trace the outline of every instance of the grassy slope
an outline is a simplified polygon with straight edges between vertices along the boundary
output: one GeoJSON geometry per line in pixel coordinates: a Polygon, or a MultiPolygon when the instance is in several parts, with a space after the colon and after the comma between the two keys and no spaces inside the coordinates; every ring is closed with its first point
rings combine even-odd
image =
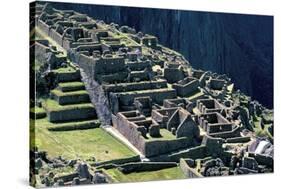
{"type": "Polygon", "coordinates": [[[185,177],[182,171],[179,167],[172,167],[174,168],[161,169],[163,170],[156,171],[140,172],[136,173],[124,174],[116,169],[111,169],[105,171],[113,178],[114,182],[130,182],[147,181],[162,180],[177,179],[181,179],[185,178],[185,177]]]}
{"type": "Polygon", "coordinates": [[[39,148],[39,150],[46,150],[51,157],[55,157],[60,155],[64,157],[69,159],[74,158],[81,158],[86,160],[92,157],[95,157],[97,161],[103,161],[126,157],[135,155],[134,153],[121,143],[103,130],[99,128],[95,129],[83,130],[72,131],[58,132],[51,132],[47,130],[47,126],[52,126],[52,123],[48,122],[47,119],[40,119],[36,121],[35,132],[36,138],[35,143],[39,148]]]}

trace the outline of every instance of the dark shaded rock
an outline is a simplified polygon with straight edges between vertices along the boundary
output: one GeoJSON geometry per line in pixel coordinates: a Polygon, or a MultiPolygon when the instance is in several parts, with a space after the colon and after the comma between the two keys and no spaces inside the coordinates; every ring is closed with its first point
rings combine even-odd
{"type": "Polygon", "coordinates": [[[43,161],[39,158],[38,157],[35,161],[35,167],[39,169],[43,166],[43,161]]]}
{"type": "Polygon", "coordinates": [[[101,173],[100,172],[96,172],[93,177],[93,181],[95,184],[106,183],[107,183],[106,177],[101,173]]]}
{"type": "Polygon", "coordinates": [[[80,177],[83,178],[90,178],[91,175],[90,174],[88,169],[88,165],[85,163],[80,163],[77,168],[76,170],[80,177]]]}
{"type": "Polygon", "coordinates": [[[72,184],[73,185],[80,185],[80,181],[78,177],[77,177],[73,179],[72,184]]]}
{"type": "Polygon", "coordinates": [[[69,160],[67,164],[68,166],[73,167],[77,162],[77,160],[69,160]]]}

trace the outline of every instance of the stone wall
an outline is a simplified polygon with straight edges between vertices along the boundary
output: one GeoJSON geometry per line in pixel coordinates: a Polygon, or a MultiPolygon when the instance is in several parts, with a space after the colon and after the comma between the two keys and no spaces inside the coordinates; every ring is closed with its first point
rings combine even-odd
{"type": "Polygon", "coordinates": [[[139,133],[137,126],[136,128],[135,124],[130,124],[130,123],[122,114],[118,113],[117,116],[113,115],[112,116],[112,121],[113,125],[122,135],[126,137],[127,140],[131,143],[138,149],[142,152],[144,152],[145,144],[145,140],[141,133],[140,131],[139,133]]]}
{"type": "Polygon", "coordinates": [[[220,112],[221,110],[225,108],[222,104],[221,104],[215,99],[201,99],[196,102],[197,106],[197,107],[201,113],[205,114],[206,113],[220,112]]]}
{"type": "Polygon", "coordinates": [[[198,89],[199,85],[199,81],[197,79],[193,78],[186,78],[183,80],[179,81],[179,82],[172,85],[173,88],[176,89],[177,93],[177,95],[181,97],[185,97],[189,95],[193,94],[197,91],[199,91],[198,89]]]}
{"type": "Polygon", "coordinates": [[[170,118],[178,108],[177,107],[175,108],[169,108],[153,110],[152,111],[151,115],[152,119],[153,119],[160,124],[161,128],[167,128],[167,125],[168,121],[170,118]]]}
{"type": "Polygon", "coordinates": [[[118,167],[119,170],[126,174],[128,174],[134,172],[140,172],[151,171],[155,171],[168,168],[175,167],[177,166],[177,164],[173,162],[140,162],[136,163],[127,163],[122,165],[118,167]]]}
{"type": "Polygon", "coordinates": [[[81,103],[85,103],[90,102],[90,99],[88,94],[86,93],[79,94],[67,95],[59,95],[55,93],[50,92],[52,93],[51,98],[55,99],[60,105],[75,104],[81,103]]]}
{"type": "Polygon", "coordinates": [[[122,164],[134,162],[137,162],[141,160],[139,155],[135,155],[135,156],[123,158],[111,160],[107,161],[99,162],[92,164],[94,166],[98,166],[98,168],[103,168],[100,166],[111,164],[117,165],[122,164]]]}
{"type": "Polygon", "coordinates": [[[134,100],[134,98],[138,97],[147,96],[151,98],[153,102],[157,103],[158,104],[163,104],[163,100],[166,99],[175,98],[176,96],[176,91],[173,89],[157,89],[153,90],[149,90],[133,92],[132,93],[128,92],[124,92],[116,93],[118,97],[119,101],[119,104],[122,105],[128,106],[133,104],[134,100]]]}
{"type": "Polygon", "coordinates": [[[223,88],[225,84],[225,80],[213,79],[211,79],[210,82],[210,88],[214,90],[222,90],[222,88],[223,88]]]}
{"type": "Polygon", "coordinates": [[[167,82],[164,80],[160,80],[158,81],[151,81],[135,82],[129,83],[123,84],[125,83],[117,84],[113,84],[103,85],[103,87],[105,91],[114,92],[131,91],[143,90],[150,89],[163,88],[167,87],[167,82]]]}
{"type": "Polygon", "coordinates": [[[165,79],[169,82],[167,83],[174,83],[183,79],[185,78],[183,77],[185,77],[183,72],[177,68],[165,68],[164,71],[164,75],[165,79]]]}
{"type": "Polygon", "coordinates": [[[55,29],[50,29],[49,36],[61,46],[63,46],[63,39],[62,35],[61,35],[54,30],[55,29]]]}
{"type": "Polygon", "coordinates": [[[95,109],[92,107],[87,107],[89,108],[73,109],[67,109],[58,111],[54,111],[50,110],[47,109],[47,113],[49,121],[52,122],[53,122],[72,121],[86,119],[93,119],[97,118],[97,115],[95,109]]]}
{"type": "Polygon", "coordinates": [[[38,61],[43,63],[46,62],[47,58],[46,56],[48,51],[49,53],[50,51],[50,50],[49,46],[44,45],[36,41],[35,42],[35,47],[33,52],[35,52],[35,59],[38,60],[38,61]]]}
{"type": "Polygon", "coordinates": [[[183,172],[186,176],[188,178],[199,178],[204,177],[194,169],[189,166],[186,161],[186,159],[181,158],[180,161],[180,167],[183,172]]]}
{"type": "Polygon", "coordinates": [[[189,158],[194,160],[197,159],[201,159],[209,155],[207,147],[204,145],[200,145],[202,146],[198,146],[190,148],[186,150],[171,154],[172,155],[169,155],[170,160],[179,162],[180,158],[189,158]]]}
{"type": "Polygon", "coordinates": [[[42,20],[38,20],[37,25],[40,29],[41,30],[46,34],[49,35],[50,30],[50,26],[43,22],[42,20]]]}
{"type": "Polygon", "coordinates": [[[58,82],[66,82],[75,81],[79,81],[81,77],[80,75],[80,71],[78,70],[76,70],[72,72],[62,72],[64,73],[57,72],[53,72],[55,73],[55,77],[58,82]]]}
{"type": "Polygon", "coordinates": [[[193,142],[191,138],[181,137],[183,138],[180,138],[172,140],[164,140],[152,141],[148,141],[145,143],[145,147],[144,151],[142,151],[146,156],[147,157],[156,156],[162,154],[168,153],[174,151],[185,148],[190,147],[193,145],[193,142]]]}

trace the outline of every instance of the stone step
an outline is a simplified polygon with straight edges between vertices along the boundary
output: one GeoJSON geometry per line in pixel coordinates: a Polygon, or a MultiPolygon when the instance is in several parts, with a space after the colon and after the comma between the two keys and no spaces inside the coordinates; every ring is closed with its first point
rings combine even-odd
{"type": "Polygon", "coordinates": [[[34,107],[30,109],[30,117],[33,119],[40,119],[46,117],[46,113],[44,109],[42,108],[36,107],[34,107]]]}
{"type": "Polygon", "coordinates": [[[81,81],[80,71],[77,69],[75,69],[71,67],[66,67],[68,68],[61,68],[54,70],[51,71],[55,74],[55,77],[58,82],[66,82],[81,81]]]}
{"type": "Polygon", "coordinates": [[[100,121],[98,120],[91,120],[87,121],[77,121],[73,122],[61,123],[53,124],[53,125],[48,127],[47,129],[50,131],[66,131],[77,130],[81,130],[97,128],[100,126],[100,121]]]}
{"type": "Polygon", "coordinates": [[[55,122],[53,123],[59,122],[78,121],[94,119],[97,119],[97,116],[95,108],[91,103],[76,104],[68,105],[60,105],[57,101],[50,99],[47,100],[43,102],[43,106],[47,113],[48,119],[51,122],[55,122]]]}
{"type": "Polygon", "coordinates": [[[51,91],[51,95],[52,99],[56,100],[60,105],[75,104],[85,103],[89,103],[90,101],[89,95],[87,91],[85,90],[74,91],[66,92],[62,92],[61,90],[55,89],[51,91]]]}
{"type": "Polygon", "coordinates": [[[58,85],[58,89],[59,89],[63,92],[68,92],[72,91],[85,90],[85,86],[83,82],[65,82],[63,83],[59,83],[58,85]]]}

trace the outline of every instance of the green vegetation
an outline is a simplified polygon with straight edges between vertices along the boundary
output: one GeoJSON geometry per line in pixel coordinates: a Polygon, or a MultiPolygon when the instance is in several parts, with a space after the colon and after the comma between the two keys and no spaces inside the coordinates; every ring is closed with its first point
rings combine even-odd
{"type": "Polygon", "coordinates": [[[268,128],[270,125],[271,124],[266,124],[264,125],[264,129],[261,128],[261,119],[263,118],[259,117],[254,117],[256,118],[253,118],[254,127],[255,127],[254,129],[256,136],[263,137],[270,137],[268,138],[273,139],[273,137],[268,130],[268,128]]]}
{"type": "Polygon", "coordinates": [[[176,136],[171,133],[171,132],[166,129],[160,129],[160,133],[161,137],[151,137],[148,133],[147,136],[148,138],[146,139],[150,141],[155,140],[175,140],[176,138],[176,136]]]}
{"type": "Polygon", "coordinates": [[[161,180],[178,179],[182,179],[186,178],[184,174],[180,168],[178,167],[172,167],[174,168],[169,168],[156,171],[138,172],[128,174],[124,174],[117,169],[113,169],[105,170],[106,173],[111,176],[114,182],[133,182],[161,180]]]}
{"type": "Polygon", "coordinates": [[[44,175],[49,173],[50,171],[54,173],[55,176],[56,174],[56,177],[62,176],[68,174],[72,173],[74,172],[74,168],[69,166],[62,167],[58,168],[51,168],[46,166],[46,167],[43,168],[45,169],[40,169],[39,175],[40,174],[44,175]]]}
{"type": "Polygon", "coordinates": [[[35,121],[34,119],[30,119],[29,133],[30,135],[29,134],[30,149],[34,149],[35,147],[35,121]]]}
{"type": "Polygon", "coordinates": [[[36,119],[34,118],[39,119],[46,117],[46,113],[44,109],[36,106],[32,108],[30,108],[30,114],[31,118],[36,119]]]}
{"type": "Polygon", "coordinates": [[[48,110],[46,111],[58,111],[74,109],[90,108],[94,108],[94,106],[90,103],[77,104],[65,105],[59,105],[57,101],[51,99],[47,99],[47,100],[43,102],[43,106],[48,110]]]}
{"type": "Polygon", "coordinates": [[[60,97],[61,96],[65,96],[80,95],[88,95],[88,92],[85,90],[74,91],[66,92],[62,92],[61,90],[55,89],[50,92],[55,95],[60,97]]]}
{"type": "Polygon", "coordinates": [[[65,83],[60,83],[58,84],[58,88],[62,90],[64,92],[73,91],[80,90],[84,90],[85,88],[84,83],[80,82],[63,82],[65,83]]]}
{"type": "Polygon", "coordinates": [[[73,87],[84,86],[83,82],[65,82],[63,83],[59,83],[58,86],[61,87],[73,87]]]}
{"type": "Polygon", "coordinates": [[[64,55],[68,54],[67,53],[67,51],[57,43],[57,42],[47,35],[42,31],[41,31],[39,27],[35,27],[35,34],[36,38],[43,39],[45,39],[49,41],[49,43],[53,45],[54,46],[56,46],[59,51],[63,52],[64,55]]]}
{"type": "Polygon", "coordinates": [[[192,100],[200,96],[204,95],[204,93],[202,91],[198,91],[196,92],[193,94],[192,94],[186,98],[188,98],[188,100],[192,100]]]}
{"type": "Polygon", "coordinates": [[[47,151],[48,155],[51,157],[63,156],[65,158],[69,159],[76,158],[80,158],[84,160],[92,159],[94,156],[97,161],[105,161],[114,159],[128,157],[136,155],[128,148],[101,128],[92,129],[84,130],[80,130],[60,132],[48,131],[47,128],[56,126],[56,124],[50,123],[46,118],[44,119],[36,120],[35,131],[35,145],[41,150],[47,151]]]}
{"type": "Polygon", "coordinates": [[[73,68],[69,66],[70,67],[63,68],[59,68],[55,70],[53,70],[53,72],[58,73],[69,73],[78,71],[73,68]]]}
{"type": "Polygon", "coordinates": [[[31,107],[30,112],[35,113],[45,113],[45,110],[44,109],[37,106],[36,106],[32,108],[31,107]]]}

